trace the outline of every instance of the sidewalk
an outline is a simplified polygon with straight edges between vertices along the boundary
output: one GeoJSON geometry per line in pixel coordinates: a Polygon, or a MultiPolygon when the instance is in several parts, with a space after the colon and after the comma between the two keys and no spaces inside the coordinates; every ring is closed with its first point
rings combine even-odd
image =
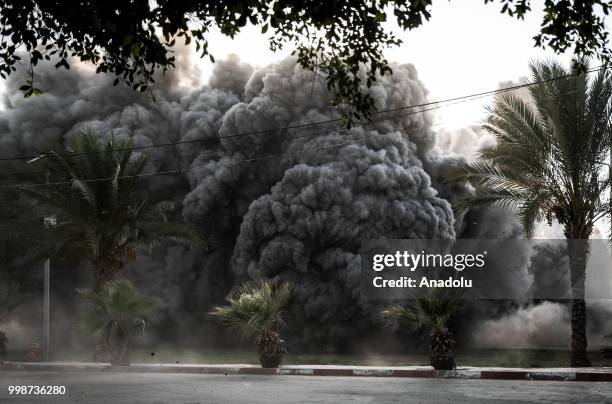
{"type": "Polygon", "coordinates": [[[0,366],[0,371],[97,371],[120,372],[153,373],[175,373],[241,375],[288,375],[311,376],[358,376],[381,377],[439,378],[476,379],[585,381],[612,382],[612,368],[502,368],[460,367],[456,370],[446,371],[435,371],[431,367],[415,366],[390,367],[368,366],[314,365],[286,365],[279,368],[266,369],[256,365],[240,364],[209,365],[203,364],[133,364],[129,366],[112,366],[106,363],[64,362],[34,363],[25,362],[7,362],[0,366]]]}

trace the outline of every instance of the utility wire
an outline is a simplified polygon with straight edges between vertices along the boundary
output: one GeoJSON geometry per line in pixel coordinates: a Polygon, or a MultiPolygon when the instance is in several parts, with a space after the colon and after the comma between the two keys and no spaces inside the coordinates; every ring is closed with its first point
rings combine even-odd
{"type": "MultiPolygon", "coordinates": [[[[180,159],[205,155],[214,155],[221,152],[218,150],[204,150],[198,152],[173,155],[167,155],[167,158],[147,158],[146,163],[163,162],[167,161],[171,158],[176,158],[180,159]]],[[[329,135],[348,130],[345,128],[339,128],[341,129],[328,130],[326,131],[307,134],[297,136],[283,137],[282,141],[309,137],[317,135],[325,134],[329,135]]],[[[446,124],[443,121],[431,124],[426,128],[432,128],[446,124]]],[[[3,173],[6,175],[19,175],[24,173],[24,171],[14,171],[7,173],[3,173]]],[[[418,129],[404,131],[405,134],[415,133],[423,129],[418,129]]],[[[242,146],[238,152],[244,152],[245,150],[242,146]]],[[[365,126],[365,124],[360,124],[354,127],[365,126]]],[[[285,154],[291,154],[290,152],[285,154]]],[[[28,172],[32,172],[29,169],[28,172]]]]}
{"type": "MultiPolygon", "coordinates": [[[[426,107],[434,105],[438,106],[422,110],[414,111],[405,115],[411,115],[425,112],[447,106],[442,104],[455,105],[455,101],[467,102],[493,95],[512,91],[536,85],[568,78],[575,77],[577,74],[570,74],[508,87],[503,89],[499,89],[476,93],[468,95],[455,97],[439,101],[434,101],[418,104],[381,110],[374,112],[373,115],[378,115],[390,112],[402,111],[408,109],[426,107]]],[[[112,151],[119,151],[140,150],[152,148],[176,146],[184,144],[199,143],[221,139],[232,138],[262,134],[269,134],[286,130],[296,129],[315,126],[343,121],[343,118],[338,118],[311,123],[301,124],[262,130],[243,132],[221,136],[214,138],[187,140],[142,146],[138,146],[116,149],[112,151]]],[[[31,160],[41,156],[29,155],[31,156],[17,156],[0,158],[1,161],[31,160]]],[[[107,151],[100,151],[96,152],[86,152],[69,154],[75,156],[102,153],[107,153],[107,151]]],[[[584,72],[591,73],[604,69],[609,69],[605,66],[600,66],[584,72]]],[[[364,123],[362,123],[354,126],[360,126],[364,123]]],[[[371,120],[367,122],[378,122],[371,120]]],[[[390,119],[387,117],[381,120],[390,119]]]]}
{"type": "MultiPolygon", "coordinates": [[[[426,112],[440,108],[438,107],[437,107],[416,111],[406,114],[398,114],[382,118],[377,120],[363,121],[361,123],[355,124],[352,128],[362,127],[369,124],[373,124],[390,119],[399,118],[418,113],[426,112]]],[[[310,137],[320,135],[329,135],[349,130],[346,127],[322,131],[295,136],[282,137],[282,141],[310,137]]],[[[174,157],[183,158],[202,155],[206,155],[219,153],[219,150],[206,150],[197,152],[184,154],[179,154],[174,157]]],[[[489,97],[491,95],[487,94],[488,95],[480,95],[476,98],[455,102],[443,106],[451,106],[478,99],[489,97]]],[[[436,127],[447,123],[443,121],[439,121],[428,126],[427,128],[436,127]]],[[[402,133],[415,133],[421,130],[421,128],[418,129],[408,130],[402,133]]],[[[165,158],[158,158],[156,159],[149,159],[150,162],[165,161],[165,158]]],[[[574,90],[572,91],[562,93],[565,95],[574,94],[578,91],[574,90]]],[[[530,105],[535,104],[534,100],[524,103],[530,105]]],[[[238,148],[244,151],[244,148],[240,147],[238,148]]]]}
{"type": "MultiPolygon", "coordinates": [[[[88,183],[92,182],[111,181],[119,179],[156,176],[157,175],[176,174],[191,170],[189,168],[161,171],[150,173],[144,173],[133,175],[128,175],[113,177],[109,177],[89,179],[83,179],[80,181],[88,183]]],[[[0,185],[0,189],[14,189],[30,187],[56,186],[59,185],[69,185],[73,184],[73,180],[68,181],[55,182],[41,183],[28,183],[22,184],[0,185]]],[[[257,157],[247,159],[237,162],[239,164],[247,163],[261,160],[279,158],[288,155],[293,155],[293,153],[283,153],[257,157]]],[[[358,140],[353,140],[348,142],[325,146],[319,149],[325,149],[364,142],[367,139],[360,139],[358,140]]]]}
{"type": "MultiPolygon", "coordinates": [[[[26,183],[20,184],[0,185],[0,189],[15,189],[30,186],[41,186],[68,185],[72,184],[72,181],[53,182],[47,183],[26,183]]],[[[129,176],[124,176],[116,177],[119,179],[141,177],[149,177],[159,175],[175,174],[185,172],[190,170],[190,168],[182,168],[184,169],[167,170],[150,173],[145,173],[129,176]]],[[[285,156],[294,155],[300,151],[295,151],[290,153],[282,153],[245,159],[236,163],[239,164],[284,157],[285,156]]],[[[349,128],[340,128],[285,138],[282,140],[288,140],[313,136],[324,134],[329,134],[349,131],[349,128]]],[[[181,158],[202,155],[215,154],[220,151],[215,150],[208,150],[199,152],[179,155],[175,157],[181,158]]],[[[424,112],[439,108],[440,107],[433,107],[431,108],[383,118],[383,120],[424,112]]],[[[366,138],[361,140],[356,140],[324,147],[321,148],[323,149],[365,142],[366,138]]],[[[85,182],[92,182],[114,180],[115,177],[100,178],[83,180],[85,182]]],[[[357,127],[378,122],[379,121],[365,121],[353,127],[357,127]]],[[[490,94],[481,93],[476,95],[474,99],[484,98],[490,96],[490,94]]],[[[447,105],[454,105],[473,100],[459,100],[447,105]]],[[[501,89],[502,92],[515,90],[517,88],[501,89]]],[[[443,125],[444,122],[439,122],[428,127],[443,125]]],[[[413,133],[421,129],[408,130],[406,133],[413,133]]],[[[148,161],[162,161],[166,159],[154,159],[148,161]]],[[[564,94],[575,94],[575,90],[564,94]]],[[[535,104],[531,100],[525,104],[535,104]]],[[[303,145],[302,152],[306,145],[303,145]]],[[[85,155],[90,153],[81,153],[85,155]]],[[[19,175],[19,172],[14,173],[19,175]]]]}
{"type": "MultiPolygon", "coordinates": [[[[438,109],[442,107],[455,105],[471,101],[482,98],[488,97],[490,95],[482,95],[467,100],[457,101],[444,105],[406,113],[396,114],[380,118],[376,120],[364,120],[352,126],[352,128],[362,127],[369,124],[373,124],[387,120],[409,116],[438,109]]],[[[343,132],[349,129],[345,127],[338,127],[340,128],[331,129],[294,136],[287,136],[282,138],[283,141],[288,140],[326,135],[343,132]]],[[[134,150],[139,148],[135,148],[126,148],[114,149],[111,151],[87,152],[81,153],[72,153],[64,157],[73,157],[85,155],[134,150]]],[[[203,155],[209,155],[219,153],[219,150],[206,150],[193,153],[181,154],[174,157],[182,158],[203,155]]],[[[147,160],[150,162],[160,161],[164,161],[167,159],[161,158],[147,160]]],[[[18,171],[14,171],[6,175],[18,175],[23,172],[18,171]]],[[[429,126],[431,127],[445,124],[443,121],[429,126]]],[[[201,141],[215,140],[223,137],[198,140],[201,141]]],[[[414,133],[420,129],[406,131],[405,133],[414,133]]],[[[245,151],[245,147],[238,146],[241,151],[245,151]]],[[[149,148],[154,146],[145,146],[142,148],[149,148]]],[[[30,156],[34,159],[38,157],[30,156]]]]}
{"type": "MultiPolygon", "coordinates": [[[[457,101],[441,106],[405,113],[388,116],[375,120],[364,120],[361,122],[354,125],[351,129],[371,124],[373,124],[390,119],[399,118],[438,109],[444,106],[450,106],[490,96],[488,95],[480,95],[475,98],[469,99],[469,100],[457,101]]],[[[339,128],[332,129],[294,136],[282,137],[283,141],[317,136],[322,135],[329,135],[350,130],[344,126],[339,128]]],[[[179,154],[172,157],[183,158],[204,155],[213,155],[220,152],[217,150],[205,150],[199,152],[183,154],[179,154]]],[[[96,152],[92,153],[74,153],[67,156],[68,157],[83,155],[95,154],[96,152]]],[[[154,159],[148,159],[148,162],[165,161],[167,160],[164,158],[158,158],[154,159]]],[[[23,173],[23,171],[15,171],[6,174],[10,175],[18,175],[23,173]]],[[[429,128],[445,124],[443,122],[438,122],[427,127],[429,128]]],[[[406,130],[404,133],[415,133],[422,129],[406,130]]],[[[123,149],[115,149],[111,152],[129,150],[134,150],[134,148],[127,148],[123,149]]],[[[245,151],[245,148],[238,146],[241,152],[245,151]]],[[[99,153],[104,153],[107,151],[100,151],[99,153]]],[[[161,172],[161,174],[165,174],[165,172],[161,172]]],[[[153,146],[145,146],[149,147],[153,146]]]]}

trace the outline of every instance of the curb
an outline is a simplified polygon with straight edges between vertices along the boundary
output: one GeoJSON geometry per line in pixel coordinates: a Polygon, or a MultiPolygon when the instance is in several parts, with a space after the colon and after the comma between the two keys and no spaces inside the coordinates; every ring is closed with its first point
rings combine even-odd
{"type": "Polygon", "coordinates": [[[10,362],[0,366],[0,371],[58,371],[62,372],[89,371],[141,373],[170,373],[224,375],[248,375],[271,376],[275,375],[298,376],[376,377],[413,378],[466,379],[544,381],[612,382],[612,370],[600,371],[556,371],[536,370],[532,371],[518,370],[488,370],[468,369],[446,370],[420,369],[399,369],[395,368],[365,367],[352,368],[348,367],[320,367],[302,367],[297,366],[276,368],[247,367],[226,365],[213,366],[201,365],[158,365],[136,364],[128,366],[112,366],[108,364],[62,364],[44,363],[10,362]]]}
{"type": "Polygon", "coordinates": [[[529,376],[528,372],[520,371],[481,371],[480,379],[508,380],[529,380],[528,375],[529,376]]]}

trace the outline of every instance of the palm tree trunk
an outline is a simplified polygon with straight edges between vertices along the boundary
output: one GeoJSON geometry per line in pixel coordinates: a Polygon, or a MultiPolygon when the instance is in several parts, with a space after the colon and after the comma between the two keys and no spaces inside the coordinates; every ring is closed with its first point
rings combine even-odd
{"type": "MultiPolygon", "coordinates": [[[[96,294],[100,293],[104,284],[112,279],[113,271],[103,262],[96,262],[94,266],[94,270],[93,289],[96,294]]],[[[92,358],[93,362],[106,362],[110,361],[110,354],[102,336],[97,336],[95,342],[94,352],[92,358]]]]}
{"type": "Polygon", "coordinates": [[[112,279],[115,271],[103,262],[97,262],[95,265],[94,270],[93,289],[95,293],[99,293],[101,291],[104,284],[112,279]]]}
{"type": "Polygon", "coordinates": [[[572,238],[568,237],[567,241],[569,256],[571,287],[570,299],[571,322],[572,333],[571,336],[571,367],[585,367],[590,366],[590,362],[587,356],[586,314],[585,293],[585,280],[586,268],[589,251],[589,240],[581,238],[572,238]]]}
{"type": "Polygon", "coordinates": [[[97,294],[101,291],[103,286],[106,281],[103,272],[102,272],[96,267],[94,274],[93,287],[93,291],[97,294]]]}

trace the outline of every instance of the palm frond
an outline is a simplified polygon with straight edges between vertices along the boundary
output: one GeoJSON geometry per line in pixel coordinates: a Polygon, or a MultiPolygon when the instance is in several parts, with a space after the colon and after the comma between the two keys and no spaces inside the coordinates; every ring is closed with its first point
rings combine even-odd
{"type": "Polygon", "coordinates": [[[288,303],[291,297],[293,287],[291,283],[282,283],[275,288],[270,281],[261,280],[253,282],[249,282],[242,285],[227,296],[228,305],[216,307],[209,313],[218,319],[229,328],[235,330],[244,337],[258,336],[265,331],[275,331],[279,328],[284,326],[284,321],[282,315],[282,310],[288,303]]]}
{"type": "Polygon", "coordinates": [[[112,326],[122,329],[129,333],[142,329],[147,323],[147,315],[159,306],[159,301],[156,299],[139,295],[133,283],[126,279],[119,279],[106,282],[99,293],[82,289],[77,289],[77,292],[85,298],[92,304],[92,308],[85,314],[81,322],[82,327],[94,333],[100,333],[112,326]]]}
{"type": "Polygon", "coordinates": [[[450,173],[448,181],[471,184],[471,190],[460,203],[461,208],[486,203],[494,203],[513,210],[524,228],[527,235],[531,235],[535,223],[544,218],[550,221],[554,219],[567,226],[573,221],[586,224],[585,229],[592,228],[594,217],[600,216],[606,209],[600,201],[602,193],[609,189],[609,183],[601,180],[601,173],[608,170],[607,162],[612,141],[611,105],[612,85],[609,72],[603,71],[591,80],[585,75],[574,76],[555,61],[531,62],[532,80],[540,83],[529,87],[535,108],[530,107],[527,102],[509,94],[502,94],[497,96],[485,122],[484,129],[495,136],[496,144],[481,148],[478,162],[464,165],[450,173]]]}
{"type": "Polygon", "coordinates": [[[168,215],[175,205],[164,196],[148,194],[143,187],[141,175],[146,168],[147,156],[133,153],[130,139],[112,136],[106,141],[102,140],[93,132],[86,130],[69,141],[71,147],[48,151],[34,164],[43,171],[49,173],[49,180],[59,183],[52,187],[24,186],[19,194],[33,206],[32,211],[38,219],[47,216],[55,216],[58,225],[39,234],[37,245],[53,244],[53,252],[57,254],[80,252],[82,257],[92,262],[102,263],[102,267],[119,267],[131,259],[130,252],[138,245],[154,246],[166,240],[183,244],[190,247],[203,244],[205,238],[195,227],[182,223],[169,221],[168,215]]]}
{"type": "Polygon", "coordinates": [[[452,315],[456,314],[462,307],[461,297],[462,291],[447,291],[434,288],[427,290],[427,295],[424,297],[413,296],[404,306],[392,306],[382,311],[383,318],[387,326],[393,325],[398,320],[407,324],[417,330],[425,327],[432,331],[436,331],[445,329],[448,321],[452,315]]]}

